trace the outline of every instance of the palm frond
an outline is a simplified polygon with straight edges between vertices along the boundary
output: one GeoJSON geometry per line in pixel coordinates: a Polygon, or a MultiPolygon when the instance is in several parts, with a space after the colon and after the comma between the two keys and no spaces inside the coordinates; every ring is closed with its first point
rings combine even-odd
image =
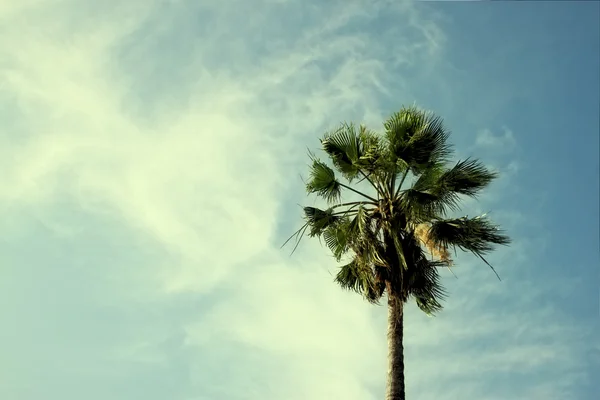
{"type": "Polygon", "coordinates": [[[387,267],[388,263],[385,258],[385,248],[377,236],[377,234],[373,228],[377,229],[376,222],[369,221],[366,226],[366,228],[353,244],[353,250],[370,265],[376,266],[387,267]]]}
{"type": "Polygon", "coordinates": [[[368,180],[371,185],[377,190],[381,197],[391,196],[392,191],[387,188],[386,184],[391,176],[395,176],[396,172],[396,168],[387,151],[386,147],[378,134],[367,129],[362,125],[359,136],[362,143],[363,150],[363,154],[359,159],[357,164],[360,168],[364,179],[368,180]]]}
{"type": "Polygon", "coordinates": [[[412,171],[417,174],[434,162],[438,163],[446,161],[451,152],[451,147],[447,142],[449,134],[444,128],[441,118],[428,113],[424,118],[423,124],[417,132],[412,137],[409,142],[405,153],[412,171]]]}
{"type": "Polygon", "coordinates": [[[386,289],[384,281],[376,281],[367,287],[367,291],[364,293],[364,297],[369,303],[379,305],[382,297],[386,289]]]}
{"type": "Polygon", "coordinates": [[[458,196],[452,193],[448,193],[444,198],[426,191],[422,191],[412,188],[402,192],[399,203],[402,210],[405,213],[407,220],[417,224],[428,222],[435,218],[442,217],[446,215],[447,210],[453,210],[458,209],[458,196]]]}
{"type": "Polygon", "coordinates": [[[433,242],[430,236],[430,226],[426,223],[421,223],[423,224],[412,225],[411,230],[415,238],[420,242],[419,247],[423,250],[427,250],[431,256],[443,263],[441,266],[445,266],[449,268],[453,263],[453,262],[450,256],[450,251],[433,242]]]}
{"type": "Polygon", "coordinates": [[[390,156],[384,143],[380,136],[376,133],[367,129],[363,126],[361,126],[359,137],[362,144],[363,151],[357,163],[360,168],[365,171],[370,179],[381,184],[386,181],[386,177],[394,173],[396,169],[393,161],[390,156]]]}
{"type": "MultiPolygon", "coordinates": [[[[351,183],[360,176],[361,180],[367,180],[379,195],[384,195],[382,186],[377,182],[379,177],[379,170],[381,170],[381,147],[379,137],[374,133],[361,126],[358,133],[356,127],[352,124],[342,124],[340,128],[325,135],[321,142],[324,151],[329,155],[335,168],[351,183]]],[[[342,184],[342,186],[351,190],[348,186],[342,184]]]]}
{"type": "Polygon", "coordinates": [[[378,238],[378,229],[380,229],[380,221],[372,215],[371,210],[358,203],[356,212],[351,214],[341,214],[340,219],[323,230],[322,235],[326,245],[328,246],[335,258],[339,261],[343,255],[352,250],[356,256],[361,259],[363,263],[370,265],[386,265],[383,255],[384,251],[383,247],[378,238]]]}
{"type": "Polygon", "coordinates": [[[466,195],[471,197],[476,196],[479,191],[489,185],[489,183],[497,177],[497,173],[488,170],[479,160],[467,159],[458,162],[455,166],[440,175],[436,182],[434,182],[430,190],[435,193],[441,196],[445,193],[450,192],[466,195]]]}
{"type": "Polygon", "coordinates": [[[444,127],[442,119],[432,113],[420,110],[415,107],[407,107],[392,115],[384,124],[390,151],[399,159],[404,160],[415,174],[419,174],[433,163],[444,163],[452,153],[452,146],[448,143],[449,133],[444,127]]]}
{"type": "Polygon", "coordinates": [[[416,303],[419,308],[420,309],[429,316],[432,316],[442,310],[443,308],[442,304],[436,299],[432,297],[415,297],[416,303]]]}
{"type": "Polygon", "coordinates": [[[337,283],[344,289],[354,291],[358,293],[362,293],[363,291],[361,284],[363,280],[363,273],[360,269],[358,261],[355,259],[349,263],[341,266],[334,280],[337,283]]]}
{"type": "Polygon", "coordinates": [[[451,247],[470,252],[478,256],[495,272],[494,268],[482,257],[493,250],[495,245],[507,245],[511,242],[510,238],[506,235],[484,215],[471,218],[465,217],[453,219],[434,221],[431,225],[429,231],[430,239],[435,243],[443,248],[447,248],[451,247]]]}
{"type": "Polygon", "coordinates": [[[425,114],[413,107],[403,107],[399,111],[394,113],[384,122],[385,136],[388,142],[392,147],[393,150],[400,150],[408,143],[419,127],[423,125],[425,114]]]}
{"type": "Polygon", "coordinates": [[[371,265],[386,265],[383,254],[384,250],[383,246],[378,237],[376,231],[379,221],[374,215],[363,208],[350,223],[348,226],[349,236],[351,243],[350,248],[362,259],[364,263],[371,265]]]}
{"type": "Polygon", "coordinates": [[[323,162],[311,155],[312,160],[312,164],[310,168],[309,179],[305,186],[308,193],[315,193],[325,199],[329,204],[340,201],[341,195],[341,184],[336,178],[333,170],[323,162]]]}
{"type": "Polygon", "coordinates": [[[469,159],[459,162],[452,168],[444,170],[437,164],[423,171],[411,188],[402,192],[402,207],[412,220],[419,223],[429,221],[434,218],[445,216],[448,211],[457,211],[459,207],[460,195],[475,197],[481,189],[485,188],[498,175],[489,170],[478,161],[469,159]]]}
{"type": "Polygon", "coordinates": [[[350,219],[348,218],[343,218],[340,222],[325,229],[323,233],[323,238],[326,244],[338,262],[342,257],[349,249],[351,245],[351,237],[349,229],[350,219]]]}
{"type": "Polygon", "coordinates": [[[290,252],[290,257],[294,253],[299,245],[304,234],[309,227],[309,223],[305,223],[304,225],[293,234],[282,244],[281,248],[285,247],[287,243],[289,243],[291,239],[295,237],[296,238],[294,247],[293,248],[291,254],[290,252]]]}
{"type": "Polygon", "coordinates": [[[367,214],[364,206],[360,205],[354,218],[350,223],[348,228],[352,236],[356,237],[360,237],[360,236],[365,234],[367,223],[367,214]]]}
{"type": "Polygon", "coordinates": [[[493,250],[493,245],[508,245],[510,242],[510,238],[502,233],[498,226],[493,224],[485,215],[472,218],[465,217],[445,220],[438,220],[432,223],[430,229],[431,239],[445,247],[457,247],[464,251],[477,252],[483,254],[493,250]]]}
{"type": "Polygon", "coordinates": [[[319,236],[329,227],[339,222],[341,218],[340,216],[334,214],[332,209],[322,210],[318,208],[314,207],[307,207],[309,206],[303,208],[308,227],[310,228],[309,236],[312,237],[319,236]]]}
{"type": "Polygon", "coordinates": [[[414,270],[410,286],[411,294],[415,298],[420,309],[430,315],[442,310],[441,302],[446,298],[447,294],[441,283],[440,277],[438,269],[444,263],[423,259],[422,262],[418,263],[414,270]]]}
{"type": "Polygon", "coordinates": [[[412,266],[406,273],[405,279],[408,279],[407,289],[410,295],[414,297],[420,309],[430,315],[434,314],[442,309],[441,301],[445,298],[447,294],[442,284],[438,270],[439,267],[450,265],[446,260],[429,260],[417,242],[416,238],[413,235],[408,241],[412,244],[410,246],[412,266]]]}
{"type": "Polygon", "coordinates": [[[349,263],[341,266],[334,280],[344,289],[354,291],[360,294],[371,303],[377,304],[383,293],[385,287],[381,284],[375,281],[375,279],[372,268],[364,264],[358,255],[349,263]]]}
{"type": "Polygon", "coordinates": [[[356,165],[363,153],[362,144],[358,134],[354,125],[344,123],[339,128],[332,132],[326,134],[324,138],[321,142],[323,149],[330,157],[334,165],[350,183],[359,173],[359,167],[356,165]]]}
{"type": "Polygon", "coordinates": [[[384,147],[382,145],[381,140],[378,134],[361,125],[359,133],[359,138],[362,145],[362,151],[358,159],[358,164],[367,171],[372,172],[376,167],[378,162],[382,159],[384,147]]]}

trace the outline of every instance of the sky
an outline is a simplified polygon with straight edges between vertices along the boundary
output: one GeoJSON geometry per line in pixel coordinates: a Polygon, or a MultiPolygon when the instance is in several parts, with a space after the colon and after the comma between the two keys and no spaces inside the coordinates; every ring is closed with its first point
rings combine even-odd
{"type": "Polygon", "coordinates": [[[443,312],[431,319],[410,303],[405,314],[405,356],[407,397],[420,400],[591,399],[600,391],[599,252],[599,175],[600,5],[596,2],[403,2],[363,0],[225,0],[102,0],[0,0],[0,380],[0,398],[7,400],[276,400],[326,399],[373,400],[383,398],[386,372],[386,311],[334,286],[335,260],[317,240],[304,240],[294,255],[279,246],[301,223],[300,204],[313,204],[301,181],[307,172],[307,148],[317,150],[322,133],[344,121],[362,122],[381,132],[383,120],[403,105],[415,104],[443,116],[459,157],[476,156],[502,175],[477,201],[464,201],[466,216],[486,212],[512,236],[513,244],[489,256],[502,281],[472,255],[459,256],[454,273],[442,271],[449,295],[443,312]]]}

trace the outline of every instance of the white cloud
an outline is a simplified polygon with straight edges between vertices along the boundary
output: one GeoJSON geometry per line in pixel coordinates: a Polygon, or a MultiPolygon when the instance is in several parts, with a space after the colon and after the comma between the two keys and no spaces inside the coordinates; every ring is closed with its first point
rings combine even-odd
{"type": "MultiPolygon", "coordinates": [[[[0,20],[6,24],[0,42],[0,100],[6,111],[0,146],[2,229],[6,239],[4,267],[10,283],[1,293],[0,314],[17,321],[1,346],[10,356],[0,363],[0,370],[11,368],[11,386],[0,388],[0,398],[68,398],[279,399],[330,398],[363,399],[380,397],[385,371],[385,313],[336,288],[327,271],[335,272],[333,261],[315,242],[306,242],[292,259],[277,247],[295,222],[307,145],[313,148],[321,131],[344,119],[362,119],[376,126],[387,111],[380,98],[397,96],[392,88],[419,84],[387,68],[415,67],[416,60],[426,60],[433,69],[446,39],[437,19],[406,2],[397,7],[360,1],[317,6],[291,2],[266,2],[229,4],[145,1],[88,3],[56,0],[0,5],[0,20]],[[364,28],[382,13],[403,21],[376,38],[364,28]],[[51,378],[32,388],[30,376],[51,378]]],[[[508,336],[531,312],[518,310],[525,304],[502,296],[489,273],[472,271],[468,262],[459,280],[448,283],[453,292],[446,315],[428,321],[411,309],[407,325],[407,374],[410,388],[432,398],[463,398],[425,381],[433,369],[441,382],[478,371],[467,363],[474,351],[459,353],[468,340],[482,340],[502,346],[484,357],[479,365],[498,372],[516,366],[535,371],[541,364],[529,362],[532,354],[544,353],[546,362],[568,362],[576,335],[549,348],[534,341],[554,333],[569,337],[556,323],[543,332],[538,328],[553,318],[550,308],[523,329],[521,346],[494,338],[499,331],[508,336]],[[511,315],[502,320],[479,317],[478,330],[468,325],[485,311],[471,303],[487,304],[489,296],[507,302],[511,315]],[[458,358],[461,371],[446,370],[458,358]]],[[[473,386],[474,399],[482,396],[486,387],[473,386]]],[[[510,285],[510,295],[522,289],[510,285]]],[[[498,140],[490,133],[486,141],[498,140]]]]}
{"type": "Polygon", "coordinates": [[[485,129],[478,133],[475,145],[483,147],[491,147],[498,151],[508,151],[513,150],[516,145],[516,141],[512,131],[506,127],[502,127],[502,134],[494,134],[490,129],[485,129]]]}

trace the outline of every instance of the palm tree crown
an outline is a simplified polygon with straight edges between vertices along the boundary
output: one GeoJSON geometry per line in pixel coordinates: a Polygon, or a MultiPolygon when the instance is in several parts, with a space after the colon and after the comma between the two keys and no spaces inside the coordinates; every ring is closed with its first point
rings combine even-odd
{"type": "Polygon", "coordinates": [[[451,164],[452,148],[448,141],[449,134],[439,117],[414,107],[404,107],[384,122],[384,134],[380,135],[361,125],[345,124],[321,138],[322,148],[332,163],[328,165],[311,153],[310,175],[306,185],[307,192],[315,194],[327,202],[327,208],[303,207],[305,223],[287,242],[295,237],[298,244],[304,234],[324,240],[338,262],[346,259],[334,279],[340,286],[361,293],[369,302],[378,303],[385,293],[403,303],[413,297],[420,309],[429,314],[439,311],[445,293],[440,281],[439,268],[451,266],[450,250],[460,250],[473,253],[491,267],[484,257],[496,245],[507,245],[510,240],[484,215],[474,217],[449,218],[449,212],[458,211],[461,195],[475,197],[497,176],[477,160],[467,159],[451,164]],[[359,197],[358,201],[341,202],[344,191],[359,197]],[[368,192],[359,190],[356,184],[364,181],[372,189],[368,192]]]}

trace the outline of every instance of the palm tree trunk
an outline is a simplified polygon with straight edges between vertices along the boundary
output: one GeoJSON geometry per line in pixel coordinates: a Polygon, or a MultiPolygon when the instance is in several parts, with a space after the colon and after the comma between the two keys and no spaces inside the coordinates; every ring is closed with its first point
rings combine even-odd
{"type": "Polygon", "coordinates": [[[405,400],[404,366],[403,341],[403,302],[395,296],[390,296],[388,300],[388,371],[386,395],[386,400],[405,400]]]}

